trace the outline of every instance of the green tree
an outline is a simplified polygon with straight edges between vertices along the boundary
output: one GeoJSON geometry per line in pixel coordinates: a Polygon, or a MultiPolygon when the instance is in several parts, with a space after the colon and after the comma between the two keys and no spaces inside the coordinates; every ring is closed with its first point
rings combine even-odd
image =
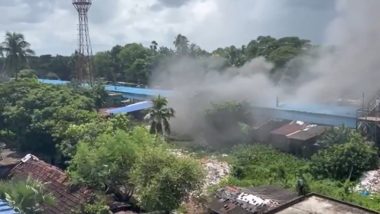
{"type": "Polygon", "coordinates": [[[34,153],[52,162],[59,154],[56,147],[61,143],[60,137],[70,125],[85,123],[98,117],[97,113],[94,109],[94,99],[82,95],[75,90],[66,86],[56,86],[39,83],[36,79],[25,78],[18,81],[10,81],[0,85],[0,130],[4,133],[1,137],[2,140],[17,149],[25,152],[34,153]]]}
{"type": "Polygon", "coordinates": [[[150,70],[154,53],[151,49],[147,48],[140,44],[132,43],[133,44],[128,44],[123,47],[120,51],[117,56],[119,61],[122,62],[123,78],[128,81],[137,83],[141,84],[146,84],[150,75],[151,69],[150,70]]]}
{"type": "Polygon", "coordinates": [[[294,47],[288,46],[284,46],[280,47],[271,52],[268,57],[268,60],[274,63],[276,67],[282,67],[288,62],[292,59],[299,55],[301,50],[294,47]]]}
{"type": "Polygon", "coordinates": [[[24,70],[20,70],[19,73],[19,78],[26,78],[37,79],[37,78],[35,70],[31,69],[22,69],[24,70]]]}
{"type": "Polygon", "coordinates": [[[71,73],[73,69],[74,71],[74,62],[71,56],[64,56],[58,55],[54,56],[50,55],[42,55],[40,56],[35,56],[29,57],[29,63],[30,67],[36,70],[36,74],[41,78],[53,79],[57,79],[70,80],[71,78],[71,73]]]}
{"type": "Polygon", "coordinates": [[[239,67],[243,65],[246,61],[246,57],[244,51],[243,53],[242,49],[237,48],[234,46],[229,46],[231,47],[223,48],[219,48],[212,52],[213,55],[222,57],[226,59],[228,65],[231,66],[239,67]]]}
{"type": "Polygon", "coordinates": [[[157,51],[158,47],[158,43],[156,41],[152,41],[150,47],[151,50],[155,52],[157,51]]]}
{"type": "Polygon", "coordinates": [[[176,48],[176,53],[179,55],[184,56],[189,54],[189,41],[186,36],[179,34],[175,39],[175,41],[173,43],[176,48]]]}
{"type": "Polygon", "coordinates": [[[349,142],[349,141],[353,134],[358,134],[358,133],[349,128],[343,126],[341,127],[334,127],[327,130],[318,141],[317,143],[323,148],[324,148],[339,144],[343,144],[349,142]]]}
{"type": "Polygon", "coordinates": [[[153,147],[157,144],[157,140],[152,136],[143,128],[135,128],[133,131],[129,132],[118,130],[111,134],[105,133],[96,138],[96,140],[92,142],[82,142],[78,144],[77,151],[70,163],[68,170],[73,182],[78,184],[87,185],[91,187],[102,191],[114,193],[121,198],[125,198],[127,199],[133,194],[134,190],[133,186],[129,183],[130,172],[137,158],[140,151],[147,147],[153,147]]]}
{"type": "Polygon", "coordinates": [[[201,57],[210,56],[210,53],[209,53],[201,48],[201,47],[193,43],[190,46],[189,50],[190,56],[195,57],[201,57]]]}
{"type": "Polygon", "coordinates": [[[179,207],[185,198],[193,191],[198,190],[201,186],[203,178],[203,172],[199,163],[188,157],[177,157],[173,154],[169,153],[165,148],[159,147],[154,148],[147,148],[139,157],[133,168],[131,175],[131,181],[136,188],[136,192],[141,206],[148,211],[170,211],[179,207]]]}
{"type": "Polygon", "coordinates": [[[10,74],[15,75],[15,76],[17,80],[18,75],[17,75],[19,70],[24,67],[27,63],[27,58],[32,55],[34,55],[34,51],[29,48],[30,46],[31,45],[27,42],[22,34],[14,33],[7,32],[6,35],[5,41],[1,44],[1,49],[4,53],[5,51],[6,61],[5,60],[6,71],[10,74]]]}
{"type": "Polygon", "coordinates": [[[225,102],[213,104],[206,110],[205,115],[206,123],[204,123],[208,126],[204,129],[206,130],[203,134],[206,140],[211,144],[218,146],[222,145],[227,146],[232,146],[238,143],[247,143],[250,139],[249,140],[250,133],[250,129],[249,125],[252,124],[252,120],[253,116],[250,110],[249,104],[242,102],[233,102],[225,102]]]}
{"type": "Polygon", "coordinates": [[[347,180],[345,179],[356,180],[361,176],[363,172],[374,169],[378,168],[378,157],[376,148],[368,144],[365,140],[361,135],[356,133],[356,134],[351,135],[348,142],[343,144],[336,144],[328,148],[321,150],[316,154],[313,155],[311,159],[311,171],[315,177],[322,178],[329,178],[339,180],[347,180]]]}
{"type": "Polygon", "coordinates": [[[96,70],[95,76],[99,78],[103,78],[109,81],[115,82],[117,78],[117,75],[114,64],[114,60],[110,52],[106,51],[108,52],[98,52],[94,57],[94,62],[95,72],[96,70]]]}
{"type": "Polygon", "coordinates": [[[111,212],[110,208],[107,204],[106,200],[98,197],[96,197],[93,203],[88,203],[77,213],[80,214],[110,214],[111,212]]]}
{"type": "Polygon", "coordinates": [[[165,136],[169,135],[170,133],[170,126],[169,122],[170,118],[174,117],[175,112],[173,108],[168,107],[168,102],[166,98],[164,97],[159,96],[152,100],[153,104],[153,106],[145,117],[145,119],[149,121],[150,125],[150,133],[155,134],[161,134],[165,136]]]}
{"type": "Polygon", "coordinates": [[[45,190],[44,184],[40,182],[32,180],[33,179],[29,178],[25,180],[18,180],[0,181],[0,198],[4,199],[12,205],[19,213],[24,214],[34,214],[45,213],[44,211],[45,206],[54,204],[55,198],[45,190]]]}
{"type": "Polygon", "coordinates": [[[95,108],[98,110],[103,107],[105,103],[108,96],[108,94],[106,90],[105,89],[105,85],[101,82],[95,82],[91,87],[89,91],[90,92],[89,97],[90,97],[94,100],[95,108]]]}
{"type": "Polygon", "coordinates": [[[174,51],[173,50],[166,47],[160,47],[158,51],[158,53],[162,56],[172,56],[174,55],[174,51]]]}
{"type": "Polygon", "coordinates": [[[114,134],[116,131],[121,130],[128,132],[133,128],[133,123],[129,120],[127,116],[123,115],[117,115],[109,119],[100,117],[92,120],[86,123],[78,124],[72,124],[58,137],[63,140],[59,145],[60,151],[67,157],[73,157],[76,151],[76,147],[79,142],[87,143],[91,143],[95,141],[100,135],[105,134],[114,134]]]}
{"type": "Polygon", "coordinates": [[[282,186],[289,187],[295,184],[298,178],[298,174],[307,167],[307,161],[298,159],[294,156],[277,151],[273,148],[256,144],[258,145],[242,145],[238,146],[232,150],[231,158],[232,168],[232,176],[229,182],[234,185],[253,186],[273,184],[277,184],[282,186]]]}
{"type": "Polygon", "coordinates": [[[311,47],[309,40],[304,40],[297,37],[285,37],[278,39],[268,36],[259,36],[256,40],[252,40],[247,46],[244,52],[248,60],[261,56],[265,57],[268,60],[272,62],[276,65],[276,68],[281,68],[292,59],[300,55],[304,52],[311,47]]]}

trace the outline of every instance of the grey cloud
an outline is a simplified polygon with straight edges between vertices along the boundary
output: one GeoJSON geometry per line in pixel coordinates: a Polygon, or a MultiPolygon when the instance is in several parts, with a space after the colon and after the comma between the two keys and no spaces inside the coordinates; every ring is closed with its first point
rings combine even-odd
{"type": "Polygon", "coordinates": [[[184,5],[190,1],[192,0],[158,0],[159,3],[164,6],[169,7],[180,7],[184,5]]]}
{"type": "MultiPolygon", "coordinates": [[[[108,49],[117,44],[124,44],[130,42],[140,42],[145,44],[147,41],[156,40],[162,45],[171,47],[175,35],[181,33],[187,36],[190,40],[209,50],[233,44],[238,45],[244,44],[260,35],[284,36],[291,35],[299,36],[320,42],[327,24],[334,15],[334,11],[329,0],[313,0],[309,1],[297,0],[192,0],[133,0],[129,1],[123,0],[95,0],[89,13],[90,29],[94,51],[108,49]]],[[[38,54],[49,53],[71,54],[76,44],[76,13],[70,0],[0,0],[0,13],[2,17],[0,21],[0,35],[8,31],[17,31],[25,34],[38,54]],[[54,41],[54,44],[44,42],[47,40],[54,41]]]]}
{"type": "Polygon", "coordinates": [[[337,1],[331,0],[285,0],[286,4],[287,5],[291,7],[298,7],[307,9],[318,10],[334,10],[336,2],[337,1]]]}
{"type": "Polygon", "coordinates": [[[26,0],[22,0],[10,1],[0,0],[0,9],[2,16],[0,22],[12,24],[24,23],[28,23],[33,24],[41,22],[49,18],[49,15],[54,12],[54,11],[57,6],[58,0],[53,0],[49,1],[45,0],[32,0],[34,1],[26,0]],[[13,2],[11,3],[5,3],[7,2],[13,2]]]}
{"type": "Polygon", "coordinates": [[[18,4],[18,1],[14,1],[4,0],[0,0],[0,7],[6,7],[13,6],[18,4]]]}
{"type": "MultiPolygon", "coordinates": [[[[270,0],[260,1],[242,0],[238,1],[222,0],[217,0],[218,7],[218,11],[207,16],[201,24],[194,27],[189,34],[200,45],[209,49],[213,49],[219,46],[225,46],[233,44],[239,46],[243,44],[247,44],[250,40],[262,35],[269,35],[277,37],[288,36],[297,36],[309,39],[316,43],[323,43],[323,35],[326,27],[330,21],[335,15],[334,7],[323,10],[313,8],[311,4],[303,3],[302,7],[293,3],[288,3],[292,0],[270,0]]],[[[315,6],[321,7],[322,2],[315,6]]]]}
{"type": "Polygon", "coordinates": [[[107,1],[107,3],[105,4],[100,4],[99,2],[95,2],[90,12],[91,22],[99,24],[105,23],[116,18],[117,18],[117,12],[122,9],[124,9],[125,8],[120,8],[120,2],[118,1],[107,1]]]}

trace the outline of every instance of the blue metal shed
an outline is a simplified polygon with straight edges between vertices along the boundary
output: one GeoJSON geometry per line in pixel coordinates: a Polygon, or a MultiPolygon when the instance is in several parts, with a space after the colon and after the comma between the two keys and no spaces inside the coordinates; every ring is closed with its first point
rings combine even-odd
{"type": "Polygon", "coordinates": [[[110,114],[124,114],[137,111],[148,109],[152,107],[153,105],[154,104],[150,101],[142,101],[144,102],[140,102],[126,106],[123,107],[106,110],[107,113],[110,114]]]}
{"type": "Polygon", "coordinates": [[[8,205],[8,203],[0,199],[0,214],[17,214],[17,213],[13,208],[8,205]]]}
{"type": "Polygon", "coordinates": [[[337,126],[341,126],[343,125],[350,128],[356,128],[357,117],[356,113],[357,109],[356,107],[347,106],[327,105],[310,105],[305,105],[301,104],[293,105],[285,104],[287,105],[281,105],[277,107],[255,107],[255,111],[260,115],[265,115],[271,118],[290,120],[298,120],[310,123],[313,123],[321,125],[337,126]]]}
{"type": "MultiPolygon", "coordinates": [[[[130,98],[134,98],[134,96],[138,96],[140,98],[157,96],[160,95],[165,97],[170,96],[173,92],[169,90],[165,90],[146,88],[142,88],[130,87],[114,85],[105,85],[105,90],[111,92],[115,92],[124,94],[126,97],[130,98]]],[[[56,80],[40,79],[38,80],[42,83],[43,83],[55,85],[62,85],[70,83],[69,81],[56,80]]]]}

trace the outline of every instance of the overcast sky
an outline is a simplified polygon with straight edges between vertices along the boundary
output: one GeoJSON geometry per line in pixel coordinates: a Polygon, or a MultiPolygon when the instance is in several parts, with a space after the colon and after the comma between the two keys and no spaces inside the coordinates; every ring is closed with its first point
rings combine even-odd
{"type": "MultiPolygon", "coordinates": [[[[161,45],[172,47],[172,43],[176,35],[180,33],[188,37],[190,41],[195,43],[208,50],[231,45],[243,45],[260,35],[269,35],[277,37],[286,36],[297,36],[311,40],[315,43],[324,43],[324,33],[329,23],[336,15],[334,0],[94,0],[93,5],[89,13],[90,25],[90,31],[94,52],[108,49],[117,44],[123,45],[127,43],[136,42],[148,45],[153,39],[161,45]]],[[[77,21],[76,12],[73,7],[70,0],[0,0],[0,31],[2,40],[6,31],[11,31],[23,33],[37,54],[70,54],[74,52],[77,42],[77,21]]]]}

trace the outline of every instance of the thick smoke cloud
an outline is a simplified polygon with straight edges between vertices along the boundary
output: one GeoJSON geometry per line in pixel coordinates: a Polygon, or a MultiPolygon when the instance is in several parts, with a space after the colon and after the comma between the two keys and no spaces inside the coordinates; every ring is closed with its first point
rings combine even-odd
{"type": "Polygon", "coordinates": [[[204,111],[213,103],[228,101],[246,101],[259,106],[275,106],[277,96],[284,102],[293,103],[325,103],[334,104],[340,99],[360,99],[363,92],[370,98],[379,88],[377,83],[380,78],[380,56],[378,52],[380,48],[380,27],[375,20],[379,19],[380,1],[374,0],[357,1],[353,0],[346,1],[342,0],[336,2],[336,9],[339,15],[331,22],[326,33],[326,40],[330,46],[322,49],[306,57],[300,57],[289,63],[288,67],[284,69],[284,73],[299,73],[298,77],[288,81],[282,80],[279,84],[275,84],[268,77],[273,65],[262,58],[255,59],[240,68],[232,68],[225,71],[220,71],[221,64],[220,59],[212,58],[199,60],[187,59],[178,60],[172,63],[153,78],[152,84],[158,84],[162,86],[171,88],[175,91],[176,95],[170,98],[170,105],[177,110],[177,117],[172,121],[173,129],[180,132],[187,131],[194,133],[205,128],[204,111]]]}
{"type": "Polygon", "coordinates": [[[378,11],[380,7],[380,1],[374,0],[357,1],[353,0],[345,1],[342,0],[337,3],[336,7],[339,15],[330,25],[326,35],[327,44],[335,45],[335,51],[327,53],[322,53],[320,57],[304,69],[313,75],[314,79],[301,86],[297,92],[297,97],[309,100],[322,100],[327,98],[331,101],[337,98],[355,98],[360,97],[363,92],[367,98],[371,97],[379,90],[378,83],[380,76],[380,56],[378,53],[380,46],[380,27],[377,22],[380,17],[378,11]]]}
{"type": "Polygon", "coordinates": [[[162,86],[169,87],[175,91],[175,95],[168,98],[171,106],[176,110],[176,117],[172,122],[176,131],[184,132],[193,130],[204,129],[205,120],[204,115],[206,109],[210,108],[210,104],[216,104],[221,102],[232,101],[238,102],[247,101],[253,102],[257,105],[261,105],[265,106],[269,104],[275,105],[276,94],[279,93],[267,75],[274,66],[263,58],[254,59],[240,68],[231,68],[225,71],[221,72],[218,68],[222,67],[223,63],[222,58],[212,57],[199,60],[184,58],[178,60],[167,67],[155,78],[153,84],[157,83],[162,86]],[[263,94],[271,95],[266,98],[263,94]]]}

